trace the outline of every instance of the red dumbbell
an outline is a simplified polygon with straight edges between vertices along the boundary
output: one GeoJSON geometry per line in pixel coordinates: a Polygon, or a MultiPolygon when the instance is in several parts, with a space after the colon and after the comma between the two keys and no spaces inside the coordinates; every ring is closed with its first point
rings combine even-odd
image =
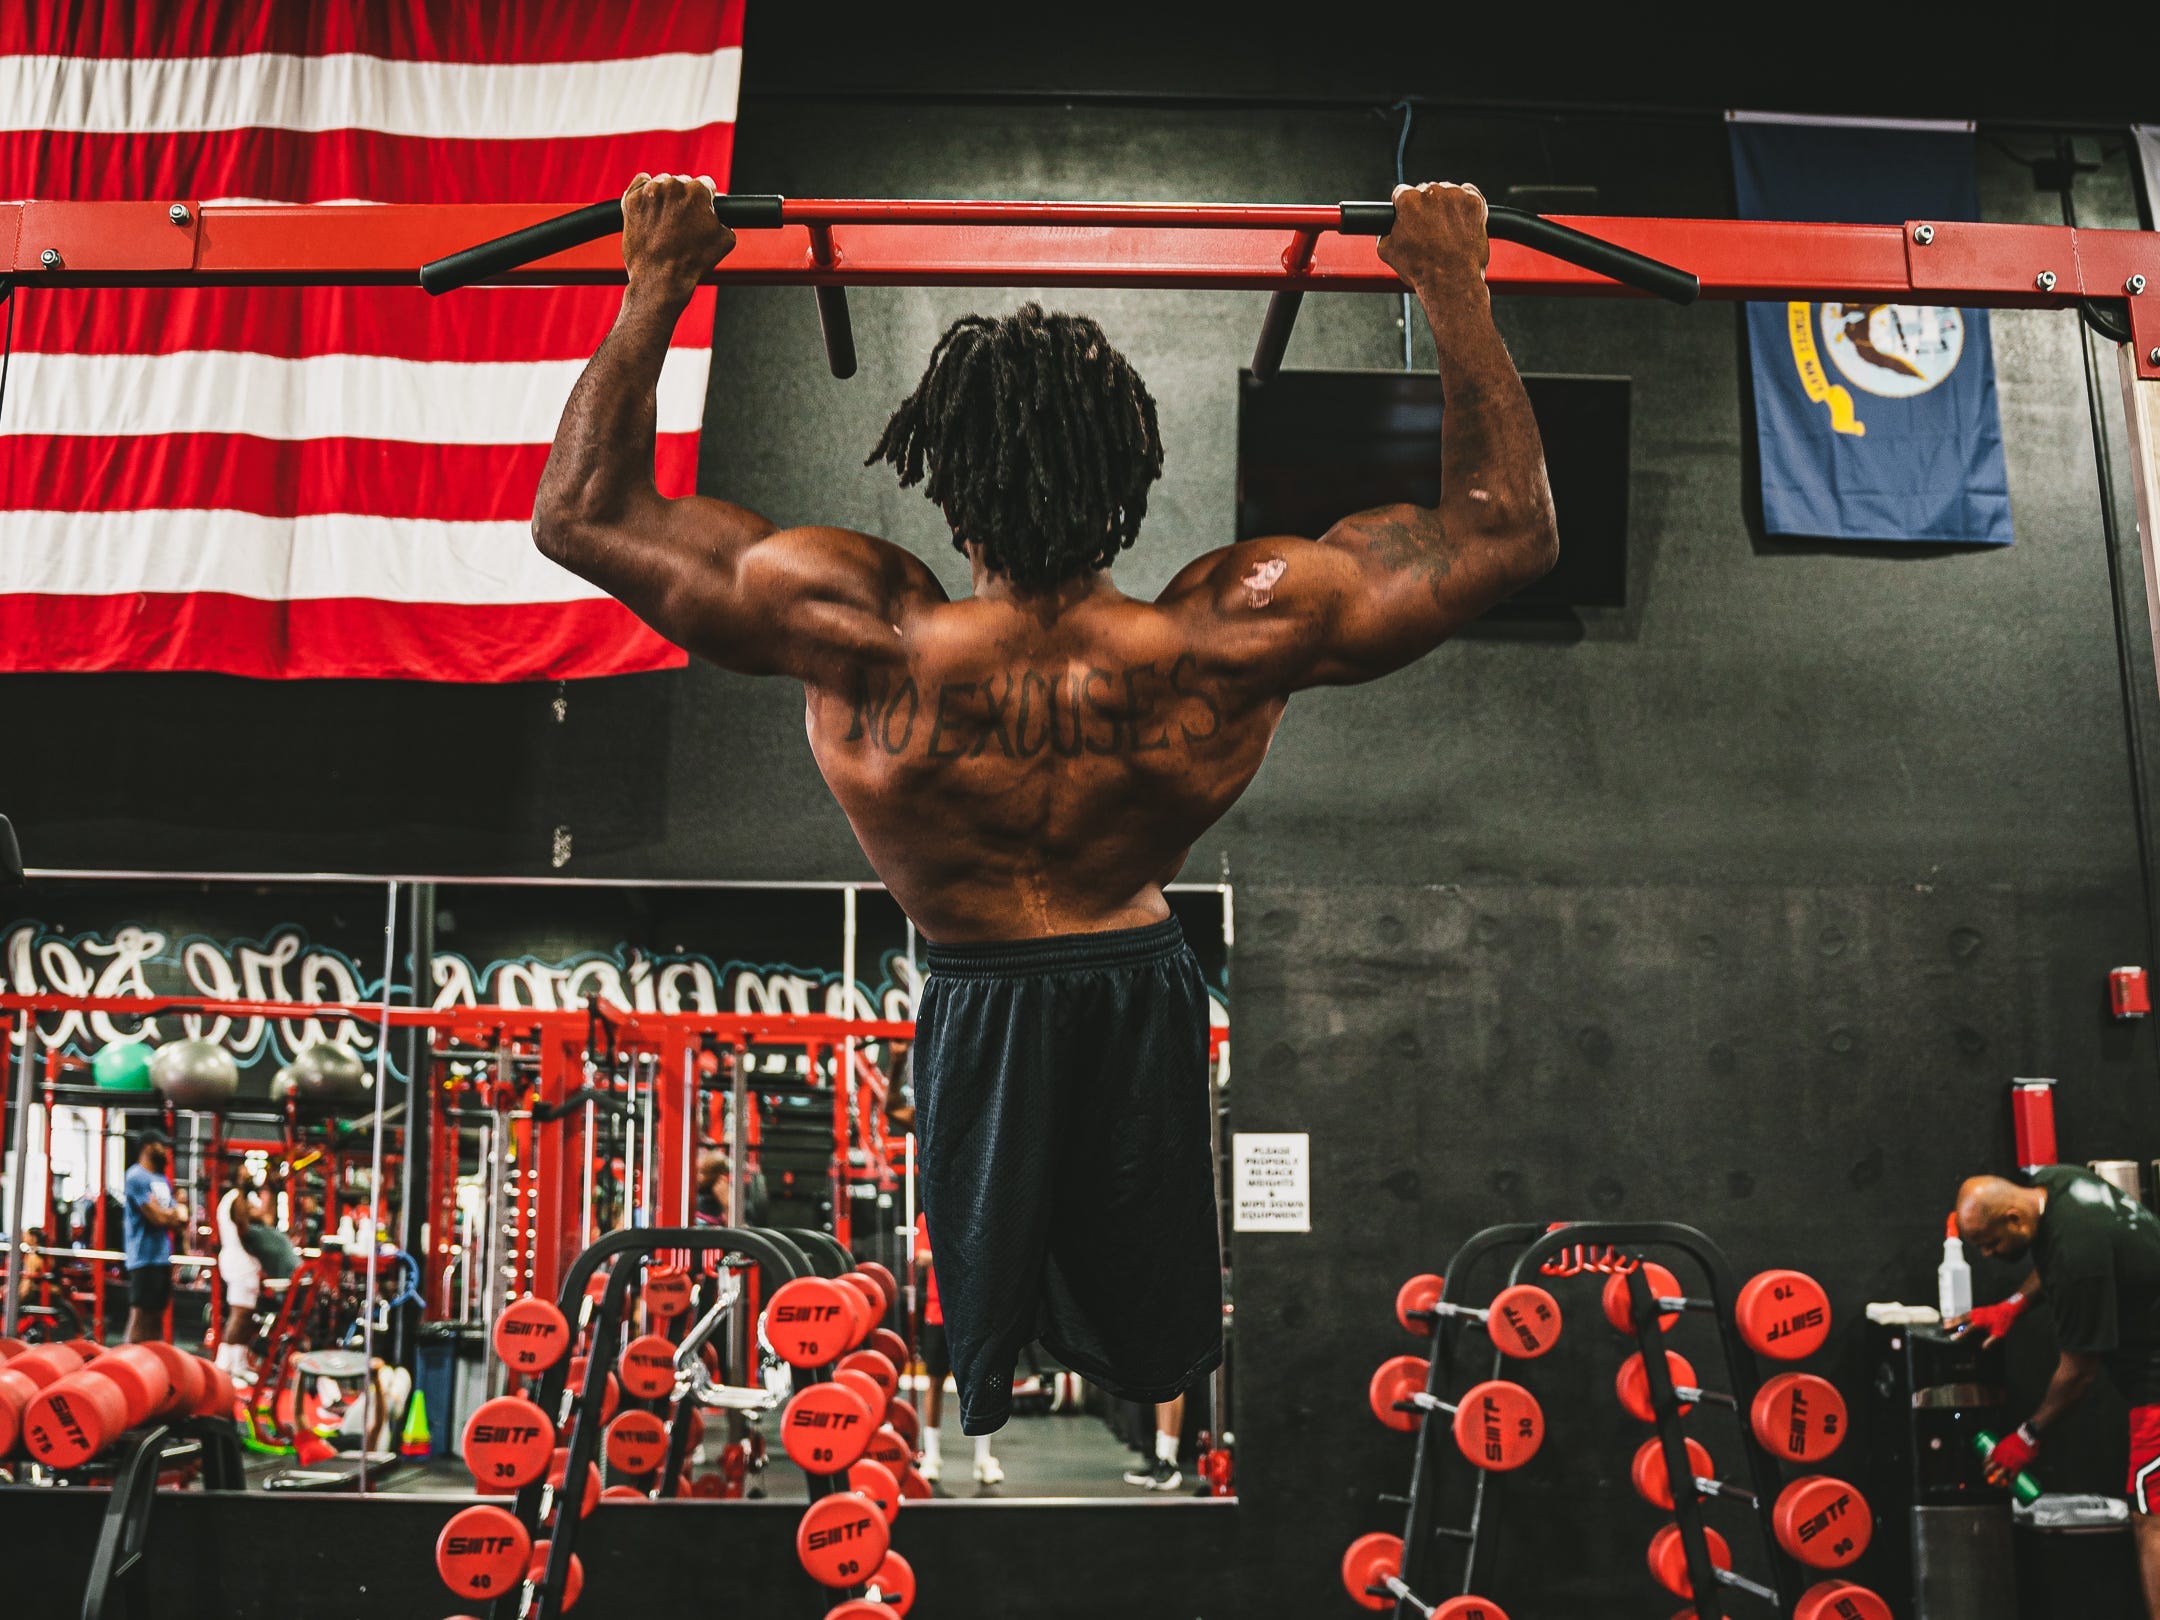
{"type": "Polygon", "coordinates": [[[798,1526],[796,1544],[799,1560],[810,1577],[826,1587],[849,1587],[862,1583],[883,1561],[889,1551],[889,1526],[876,1503],[852,1491],[839,1491],[811,1503],[798,1526]]]}
{"type": "Polygon", "coordinates": [[[127,1405],[120,1388],[110,1379],[98,1375],[77,1360],[78,1371],[48,1382],[22,1411],[21,1438],[25,1449],[38,1461],[61,1471],[79,1467],[111,1443],[127,1426],[127,1405]]]}
{"type": "Polygon", "coordinates": [[[795,1392],[782,1412],[781,1439],[788,1457],[807,1472],[821,1475],[841,1472],[863,1456],[877,1429],[861,1393],[844,1382],[812,1383],[795,1392]]]}
{"type": "Polygon", "coordinates": [[[1401,1356],[1383,1363],[1368,1384],[1369,1404],[1376,1417],[1390,1428],[1410,1432],[1434,1412],[1452,1414],[1452,1437],[1465,1458],[1481,1469],[1504,1472],[1521,1466],[1537,1455],[1544,1429],[1541,1406],[1527,1389],[1506,1380],[1489,1380],[1472,1386],[1457,1403],[1447,1403],[1425,1392],[1428,1363],[1421,1357],[1401,1356]]]}
{"type": "MultiPolygon", "coordinates": [[[[1622,1407],[1641,1422],[1655,1422],[1655,1413],[1647,1367],[1640,1352],[1627,1357],[1616,1374],[1615,1391],[1622,1407]]],[[[1731,1395],[1696,1386],[1693,1366],[1678,1353],[1667,1350],[1665,1366],[1679,1405],[1679,1414],[1684,1417],[1698,1404],[1715,1404],[1737,1409],[1737,1403],[1731,1395]]]]}
{"type": "Polygon", "coordinates": [[[1423,1601],[1400,1579],[1401,1538],[1380,1531],[1361,1536],[1347,1549],[1340,1566],[1342,1582],[1350,1598],[1365,1609],[1377,1611],[1394,1607],[1398,1600],[1406,1602],[1430,1620],[1506,1620],[1505,1612],[1489,1600],[1465,1594],[1431,1606],[1423,1601]]]}
{"type": "Polygon", "coordinates": [[[1851,1484],[1821,1474],[1795,1478],[1781,1490],[1773,1511],[1773,1527],[1779,1546],[1798,1562],[1813,1570],[1838,1570],[1850,1565],[1865,1552],[1872,1538],[1872,1515],[1864,1496],[1851,1484]]]}
{"type": "Polygon", "coordinates": [[[1558,1304],[1549,1292],[1533,1284],[1517,1284],[1501,1290],[1487,1308],[1474,1308],[1448,1303],[1443,1300],[1444,1280],[1435,1274],[1420,1274],[1401,1285],[1396,1298],[1397,1320],[1410,1332],[1430,1336],[1439,1320],[1452,1317],[1481,1323],[1499,1352],[1516,1359],[1530,1359],[1546,1354],[1558,1340],[1562,1326],[1558,1304]]]}
{"type": "Polygon", "coordinates": [[[1819,1462],[1836,1451],[1848,1427],[1847,1410],[1840,1393],[1826,1380],[1813,1374],[1788,1372],[1766,1379],[1749,1407],[1750,1429],[1760,1445],[1772,1454],[1793,1462],[1819,1462]]]}

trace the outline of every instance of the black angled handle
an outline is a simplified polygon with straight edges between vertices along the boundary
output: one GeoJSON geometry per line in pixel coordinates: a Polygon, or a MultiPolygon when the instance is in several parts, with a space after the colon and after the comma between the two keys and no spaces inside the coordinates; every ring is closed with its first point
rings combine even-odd
{"type": "MultiPolygon", "coordinates": [[[[467,286],[537,260],[620,232],[623,227],[622,201],[618,198],[593,204],[423,264],[418,274],[421,287],[435,296],[467,286]]],[[[763,194],[726,194],[715,197],[715,213],[723,224],[740,228],[775,228],[782,224],[782,196],[763,194]]]]}
{"type": "MultiPolygon", "coordinates": [[[[1699,297],[1700,283],[1694,274],[1530,212],[1493,204],[1488,210],[1487,233],[1493,239],[1517,243],[1675,303],[1692,304],[1699,297]]],[[[1392,202],[1345,202],[1340,205],[1342,234],[1384,236],[1394,228],[1395,208],[1392,202]]]]}

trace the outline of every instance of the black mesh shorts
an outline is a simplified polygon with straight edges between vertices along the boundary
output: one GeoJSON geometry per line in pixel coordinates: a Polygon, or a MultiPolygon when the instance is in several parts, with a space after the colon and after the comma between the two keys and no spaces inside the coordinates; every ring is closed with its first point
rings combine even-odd
{"type": "Polygon", "coordinates": [[[153,1313],[162,1313],[171,1299],[173,1283],[173,1266],[169,1263],[144,1265],[126,1270],[130,1308],[153,1313]]]}
{"type": "Polygon", "coordinates": [[[937,1381],[940,1386],[951,1371],[951,1360],[946,1332],[942,1323],[925,1323],[922,1328],[918,1347],[928,1377],[937,1381]]]}
{"type": "Polygon", "coordinates": [[[1019,1351],[1036,1337],[1062,1362],[1115,1395],[1147,1403],[1170,1399],[1222,1360],[1221,1272],[1207,1078],[1208,998],[1197,966],[1174,917],[1148,928],[984,945],[927,947],[929,974],[918,1005],[914,1071],[920,1117],[923,1213],[935,1238],[941,1302],[965,1434],[992,1433],[1009,1417],[1011,1374],[1019,1351]]]}

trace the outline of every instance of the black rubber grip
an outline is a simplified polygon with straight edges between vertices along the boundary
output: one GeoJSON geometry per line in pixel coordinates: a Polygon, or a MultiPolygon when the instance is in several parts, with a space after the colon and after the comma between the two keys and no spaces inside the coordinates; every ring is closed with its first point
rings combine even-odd
{"type": "Polygon", "coordinates": [[[1395,210],[1393,202],[1345,202],[1340,204],[1341,223],[1339,227],[1341,234],[1376,236],[1388,234],[1394,227],[1395,210]]]}
{"type": "MultiPolygon", "coordinates": [[[[428,292],[436,295],[467,286],[557,253],[621,232],[624,223],[620,198],[585,207],[427,263],[419,271],[419,284],[428,292]]],[[[777,228],[782,222],[782,196],[763,194],[728,194],[715,197],[715,212],[721,222],[735,228],[777,228]]]]}
{"type": "Polygon", "coordinates": [[[1250,367],[1253,377],[1260,382],[1271,381],[1280,371],[1302,302],[1302,291],[1285,289],[1271,295],[1250,367]]]}
{"type": "Polygon", "coordinates": [[[857,355],[845,287],[837,285],[818,285],[814,289],[820,326],[831,375],[838,379],[851,378],[857,369],[857,355]]]}
{"type": "MultiPolygon", "coordinates": [[[[1700,282],[1694,274],[1527,211],[1492,204],[1488,210],[1487,233],[1493,239],[1517,243],[1675,303],[1691,304],[1699,298],[1700,282]]],[[[1343,235],[1385,235],[1393,229],[1395,212],[1393,203],[1345,202],[1340,205],[1343,235]]]]}

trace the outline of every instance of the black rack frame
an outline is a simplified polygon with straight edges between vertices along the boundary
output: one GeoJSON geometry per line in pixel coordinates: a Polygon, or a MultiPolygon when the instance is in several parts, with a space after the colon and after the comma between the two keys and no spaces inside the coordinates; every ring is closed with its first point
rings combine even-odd
{"type": "MultiPolygon", "coordinates": [[[[1445,1271],[1448,1302],[1463,1303],[1463,1285],[1490,1257],[1519,1248],[1502,1287],[1531,1280],[1548,1261],[1577,1246],[1636,1251],[1652,1247],[1677,1250],[1699,1265],[1707,1280],[1724,1359],[1756,1502],[1752,1514],[1775,1582],[1760,1589],[1783,1620],[1789,1620],[1803,1583],[1777,1543],[1773,1526],[1774,1503],[1781,1482],[1777,1465],[1755,1440],[1746,1416],[1761,1383],[1754,1354],[1739,1335],[1732,1313],[1734,1271],[1719,1245],[1695,1227],[1673,1222],[1515,1222],[1487,1227],[1460,1245],[1445,1271]]],[[[1674,1482],[1675,1517],[1685,1550],[1696,1620],[1725,1620],[1724,1590],[1711,1564],[1700,1495],[1682,1484],[1693,1478],[1680,1421],[1682,1410],[1666,1365],[1661,1322],[1639,1262],[1627,1273],[1630,1296],[1668,1478],[1674,1482]]],[[[1476,1469],[1467,1525],[1437,1523],[1444,1446],[1429,1419],[1418,1426],[1411,1487],[1405,1503],[1400,1578],[1411,1592],[1429,1592],[1435,1540],[1455,1540],[1466,1546],[1459,1592],[1470,1593],[1479,1564],[1492,1556],[1493,1515],[1486,1511],[1490,1474],[1476,1469]]],[[[1436,1320],[1425,1392],[1442,1399],[1454,1378],[1466,1317],[1445,1314],[1436,1320]]],[[[1420,1620],[1409,1599],[1397,1597],[1393,1620],[1420,1620]]],[[[1507,1362],[1495,1348],[1488,1377],[1502,1377],[1507,1362]]]]}

